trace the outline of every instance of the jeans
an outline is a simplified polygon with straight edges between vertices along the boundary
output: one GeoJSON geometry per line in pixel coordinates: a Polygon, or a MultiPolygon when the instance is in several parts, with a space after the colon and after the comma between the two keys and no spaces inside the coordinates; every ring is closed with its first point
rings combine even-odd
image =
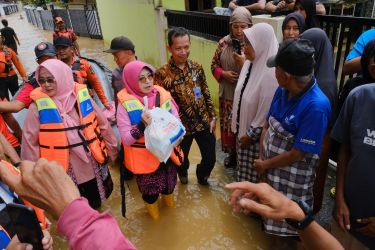
{"type": "Polygon", "coordinates": [[[216,140],[214,134],[210,133],[209,129],[198,132],[194,134],[185,135],[183,140],[180,145],[182,150],[184,154],[184,161],[182,165],[178,168],[178,172],[179,176],[187,176],[188,169],[190,164],[188,157],[189,153],[192,143],[193,139],[195,139],[199,147],[201,155],[201,162],[197,166],[196,173],[197,177],[209,177],[211,172],[214,167],[216,160],[216,152],[215,148],[216,140]]]}

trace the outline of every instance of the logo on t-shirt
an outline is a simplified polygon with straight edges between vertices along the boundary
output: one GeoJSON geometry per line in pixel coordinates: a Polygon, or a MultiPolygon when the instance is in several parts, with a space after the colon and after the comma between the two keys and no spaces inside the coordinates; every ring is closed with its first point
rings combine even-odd
{"type": "Polygon", "coordinates": [[[295,116],[294,115],[290,115],[290,116],[285,118],[285,123],[290,126],[290,125],[294,123],[295,116]]]}
{"type": "Polygon", "coordinates": [[[367,136],[364,137],[363,143],[371,146],[375,146],[375,130],[367,129],[367,136]]]}

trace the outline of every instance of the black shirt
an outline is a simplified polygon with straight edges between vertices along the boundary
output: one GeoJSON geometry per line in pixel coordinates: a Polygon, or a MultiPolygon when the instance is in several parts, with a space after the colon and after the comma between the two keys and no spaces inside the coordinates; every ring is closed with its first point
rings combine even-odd
{"type": "Polygon", "coordinates": [[[15,33],[13,29],[9,27],[4,27],[6,28],[1,29],[1,35],[4,37],[5,41],[5,45],[8,46],[9,46],[16,43],[15,38],[14,40],[15,33]]]}

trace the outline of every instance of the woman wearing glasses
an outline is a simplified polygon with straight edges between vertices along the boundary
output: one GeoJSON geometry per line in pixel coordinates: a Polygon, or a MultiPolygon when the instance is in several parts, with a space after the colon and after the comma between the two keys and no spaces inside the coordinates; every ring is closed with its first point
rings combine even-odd
{"type": "Polygon", "coordinates": [[[181,164],[182,160],[182,156],[173,152],[170,158],[166,163],[160,162],[151,152],[146,149],[144,141],[144,132],[146,127],[151,123],[152,119],[150,113],[146,111],[155,107],[160,107],[170,112],[178,118],[178,108],[168,91],[158,86],[154,86],[154,68],[146,63],[139,61],[134,61],[129,63],[124,67],[122,79],[125,87],[118,94],[117,123],[124,148],[125,166],[135,174],[138,187],[150,216],[156,220],[159,216],[158,199],[160,193],[166,206],[170,207],[174,207],[174,197],[173,193],[177,179],[177,171],[176,166],[181,164]]]}
{"type": "Polygon", "coordinates": [[[107,165],[109,159],[114,160],[116,156],[116,138],[107,120],[91,98],[86,85],[74,83],[71,69],[64,63],[56,59],[49,59],[38,66],[36,73],[36,79],[40,87],[36,88],[30,95],[33,100],[26,117],[23,130],[21,159],[35,161],[42,157],[47,159],[56,161],[62,166],[77,185],[82,196],[88,199],[90,206],[94,208],[99,208],[102,201],[109,197],[113,187],[111,177],[107,165]]]}

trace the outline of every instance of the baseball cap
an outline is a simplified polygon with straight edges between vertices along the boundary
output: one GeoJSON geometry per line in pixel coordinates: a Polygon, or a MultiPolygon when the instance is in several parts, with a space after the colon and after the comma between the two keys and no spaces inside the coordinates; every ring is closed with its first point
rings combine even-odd
{"type": "Polygon", "coordinates": [[[34,50],[36,57],[38,58],[42,56],[56,56],[56,51],[54,47],[51,43],[47,42],[42,42],[37,45],[36,46],[34,50]]]}
{"type": "Polygon", "coordinates": [[[62,18],[63,17],[56,17],[55,19],[55,23],[57,23],[64,22],[62,18]]]}
{"type": "Polygon", "coordinates": [[[310,40],[302,39],[287,39],[280,44],[278,51],[276,55],[271,57],[267,61],[267,67],[274,67],[279,66],[285,71],[292,75],[297,76],[305,76],[311,74],[313,71],[315,62],[314,57],[315,50],[310,40]]]}
{"type": "Polygon", "coordinates": [[[130,50],[134,51],[135,46],[134,45],[130,39],[124,36],[118,36],[120,37],[115,37],[111,42],[110,48],[102,52],[112,53],[123,50],[130,50]]]}
{"type": "Polygon", "coordinates": [[[72,43],[70,39],[66,37],[62,36],[59,36],[54,39],[54,44],[55,48],[57,46],[63,46],[68,47],[72,46],[72,43]]]}

